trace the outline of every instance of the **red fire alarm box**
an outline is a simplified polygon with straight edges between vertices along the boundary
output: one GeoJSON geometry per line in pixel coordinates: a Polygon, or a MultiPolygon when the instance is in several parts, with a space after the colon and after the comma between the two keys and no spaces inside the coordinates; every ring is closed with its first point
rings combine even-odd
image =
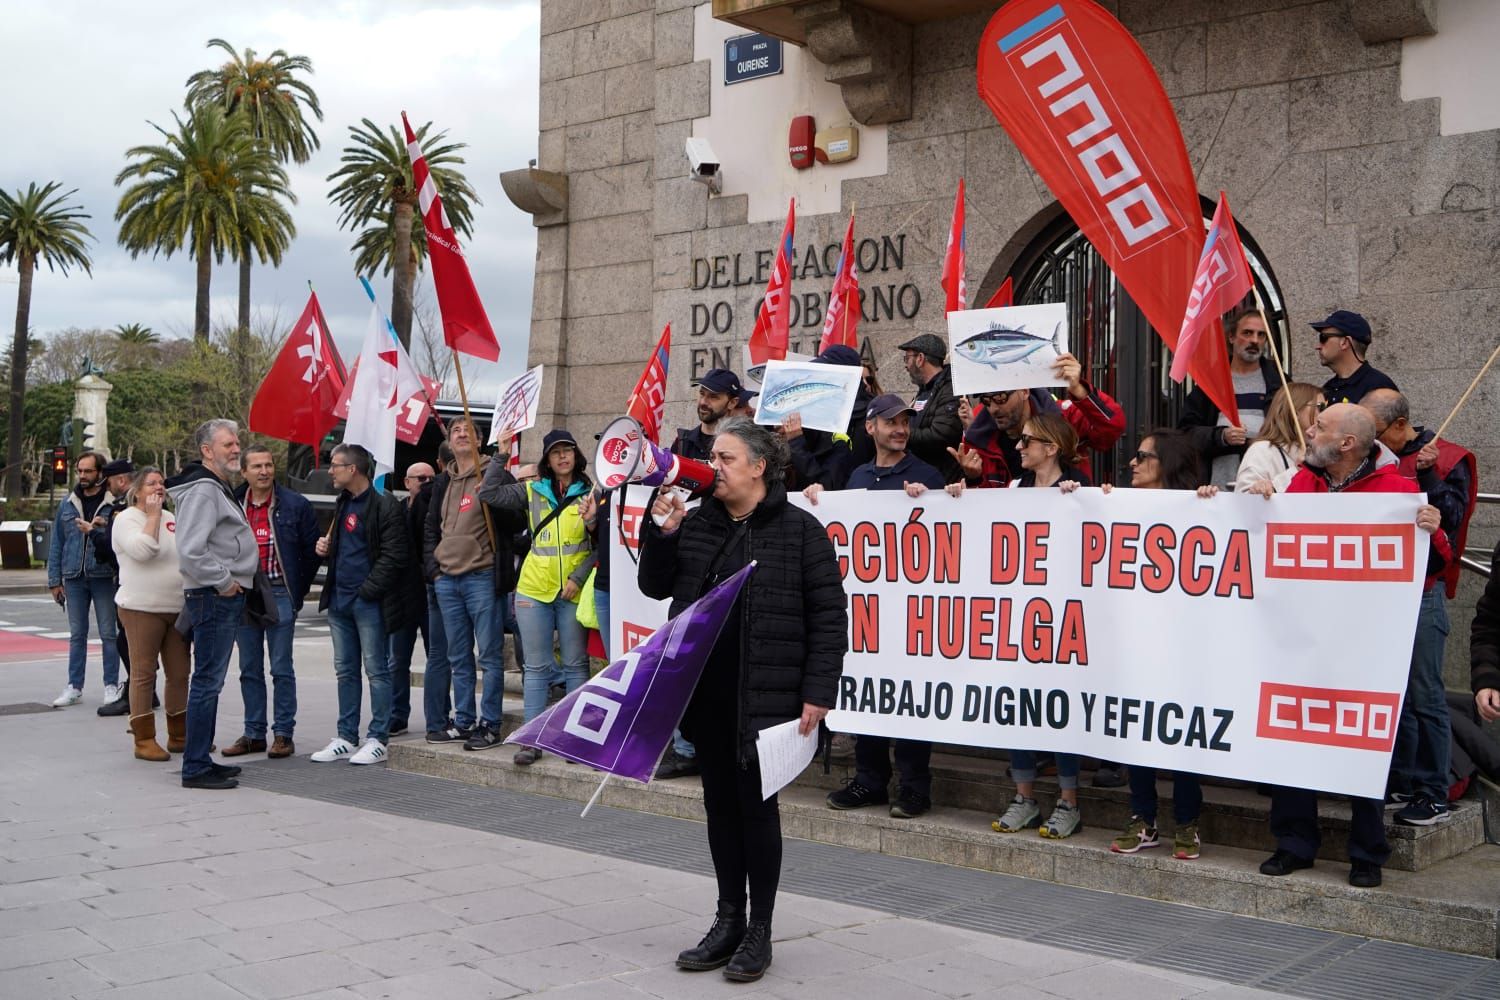
{"type": "Polygon", "coordinates": [[[815,157],[813,146],[816,129],[813,116],[808,115],[793,117],[789,131],[789,156],[791,164],[796,170],[808,169],[814,165],[815,157]]]}

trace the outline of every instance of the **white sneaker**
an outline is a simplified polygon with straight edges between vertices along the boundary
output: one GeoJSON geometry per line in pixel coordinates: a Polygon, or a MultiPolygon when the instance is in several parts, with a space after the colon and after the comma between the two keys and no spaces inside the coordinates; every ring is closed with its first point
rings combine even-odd
{"type": "Polygon", "coordinates": [[[71,685],[67,685],[61,695],[52,702],[53,707],[61,707],[70,706],[79,703],[82,698],[82,693],[80,689],[71,685]]]}
{"type": "Polygon", "coordinates": [[[379,763],[386,760],[388,755],[385,745],[375,738],[369,738],[349,760],[350,764],[359,765],[379,763]]]}
{"type": "Polygon", "coordinates": [[[315,762],[329,762],[348,758],[354,753],[355,749],[353,745],[344,739],[335,737],[321,750],[311,754],[310,759],[315,762]]]}
{"type": "Polygon", "coordinates": [[[102,704],[109,705],[119,700],[124,695],[125,690],[123,685],[116,684],[114,685],[105,685],[102,704]]]}

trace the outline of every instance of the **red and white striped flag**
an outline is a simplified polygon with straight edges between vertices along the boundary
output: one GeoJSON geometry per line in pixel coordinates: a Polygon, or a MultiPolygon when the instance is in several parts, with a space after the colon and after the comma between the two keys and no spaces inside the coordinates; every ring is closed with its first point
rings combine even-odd
{"type": "Polygon", "coordinates": [[[506,462],[506,469],[514,476],[519,469],[521,464],[521,432],[516,432],[512,437],[509,453],[506,462]]]}
{"type": "Polygon", "coordinates": [[[445,342],[453,350],[489,361],[498,360],[499,346],[478,294],[455,233],[449,222],[417,139],[403,111],[402,119],[425,231],[439,310],[442,318],[445,342]]]}
{"type": "Polygon", "coordinates": [[[942,271],[941,284],[946,293],[946,312],[952,312],[967,309],[965,225],[965,186],[962,177],[959,182],[942,271]]]}
{"type": "Polygon", "coordinates": [[[854,214],[851,210],[833,284],[819,348],[819,353],[836,344],[858,349],[857,327],[860,316],[860,299],[854,238],[854,214]]]}
{"type": "Polygon", "coordinates": [[[784,360],[788,351],[791,269],[795,223],[795,199],[789,205],[788,214],[764,297],[759,308],[748,346],[752,365],[762,365],[769,360],[784,360]]]}

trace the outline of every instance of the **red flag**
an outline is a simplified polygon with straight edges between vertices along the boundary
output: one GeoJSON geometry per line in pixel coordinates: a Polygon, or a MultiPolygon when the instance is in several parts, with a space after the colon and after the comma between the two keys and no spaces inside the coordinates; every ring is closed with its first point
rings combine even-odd
{"type": "Polygon", "coordinates": [[[947,243],[941,279],[941,285],[946,293],[946,311],[951,312],[967,309],[965,206],[965,181],[960,177],[947,243]]]}
{"type": "Polygon", "coordinates": [[[762,365],[769,360],[783,360],[787,353],[789,341],[790,274],[793,252],[792,244],[795,227],[795,199],[789,205],[788,215],[772,268],[765,295],[760,305],[748,345],[752,364],[762,365]]]}
{"type": "MultiPolygon", "coordinates": [[[[1204,240],[1201,208],[1193,173],[1173,108],[1147,57],[1128,31],[1092,0],[1012,0],[993,16],[981,41],[978,69],[979,93],[1020,150],[1107,263],[1159,335],[1173,347],[1204,240]]],[[[1233,423],[1238,417],[1223,337],[1208,337],[1190,360],[1191,375],[1233,423]]]]}
{"type": "Polygon", "coordinates": [[[834,345],[844,345],[858,350],[857,324],[860,318],[860,300],[854,237],[854,214],[851,210],[836,270],[819,347],[819,353],[834,345]]]}
{"type": "Polygon", "coordinates": [[[661,426],[664,410],[671,335],[670,324],[667,324],[657,346],[653,351],[628,401],[626,415],[636,420],[650,440],[661,443],[661,426]]]}
{"type": "MultiPolygon", "coordinates": [[[[419,442],[428,419],[436,416],[435,402],[443,387],[441,382],[417,373],[423,388],[404,401],[396,418],[396,438],[411,445],[419,442]]],[[[360,368],[360,358],[357,359],[333,408],[333,414],[338,420],[348,419],[350,400],[360,368]]],[[[437,417],[440,428],[443,422],[437,417]]]]}
{"type": "Polygon", "coordinates": [[[445,342],[456,351],[490,361],[498,360],[499,346],[476,289],[455,233],[449,222],[417,139],[403,111],[402,118],[427,241],[438,305],[442,317],[445,342]]]}
{"type": "Polygon", "coordinates": [[[252,400],[248,420],[250,430],[275,438],[317,446],[341,418],[334,414],[335,405],[343,393],[346,381],[344,368],[315,294],[310,293],[307,303],[252,400]]]}
{"type": "Polygon", "coordinates": [[[986,304],[984,308],[1002,308],[1014,305],[1014,299],[1012,278],[1007,276],[998,289],[986,304]]]}
{"type": "Polygon", "coordinates": [[[1195,354],[1202,349],[1205,328],[1218,328],[1217,319],[1238,305],[1252,291],[1253,279],[1227,201],[1227,197],[1223,191],[1207,234],[1178,338],[1170,375],[1178,383],[1186,377],[1195,354]]]}

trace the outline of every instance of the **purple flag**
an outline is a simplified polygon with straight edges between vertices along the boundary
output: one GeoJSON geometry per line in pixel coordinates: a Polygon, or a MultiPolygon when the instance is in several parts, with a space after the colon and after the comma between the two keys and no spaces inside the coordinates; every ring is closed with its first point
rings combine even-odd
{"type": "Polygon", "coordinates": [[[752,562],[657,629],[646,641],[634,648],[541,715],[520,727],[504,741],[534,747],[615,775],[648,783],[683,714],[693,691],[739,593],[756,566],[752,562]]]}

